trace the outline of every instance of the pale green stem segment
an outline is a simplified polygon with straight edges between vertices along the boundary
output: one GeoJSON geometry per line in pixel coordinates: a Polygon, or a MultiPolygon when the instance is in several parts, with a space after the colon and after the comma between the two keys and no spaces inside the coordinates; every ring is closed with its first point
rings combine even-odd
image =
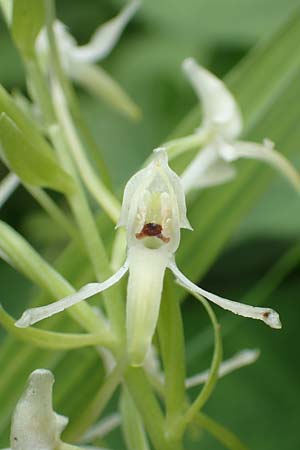
{"type": "Polygon", "coordinates": [[[42,348],[57,350],[67,350],[90,346],[100,345],[109,348],[113,348],[114,343],[113,338],[108,330],[101,330],[96,333],[83,334],[71,333],[62,333],[42,330],[42,329],[33,328],[29,327],[25,329],[18,328],[14,325],[15,321],[10,315],[5,312],[0,304],[0,323],[7,331],[11,333],[17,338],[30,343],[35,346],[42,348]]]}
{"type": "Polygon", "coordinates": [[[193,150],[199,149],[210,141],[212,134],[206,130],[202,130],[194,134],[184,137],[175,139],[167,142],[162,145],[167,151],[169,157],[169,161],[175,158],[188,151],[193,150]]]}
{"type": "Polygon", "coordinates": [[[126,387],[125,386],[122,390],[120,402],[120,409],[122,416],[122,429],[125,440],[128,450],[150,450],[147,440],[141,417],[126,387]]]}
{"type": "Polygon", "coordinates": [[[71,441],[80,439],[82,436],[100,416],[116,389],[120,383],[122,378],[123,367],[117,365],[107,377],[104,381],[99,390],[91,402],[81,414],[79,419],[74,423],[73,422],[72,427],[69,432],[66,429],[65,435],[67,439],[71,441]]]}
{"type": "Polygon", "coordinates": [[[68,95],[67,95],[72,116],[73,117],[75,126],[83,141],[84,147],[87,148],[94,164],[95,164],[95,168],[99,174],[105,185],[109,188],[111,187],[111,179],[105,164],[102,154],[101,150],[95,140],[87,125],[80,106],[77,99],[73,86],[69,83],[68,95]]]}
{"type": "Polygon", "coordinates": [[[110,191],[106,187],[96,173],[86,157],[85,152],[80,141],[68,110],[67,103],[63,90],[57,82],[53,80],[52,84],[53,104],[55,109],[57,118],[69,148],[72,152],[73,157],[77,167],[86,186],[100,206],[104,210],[114,223],[117,223],[120,213],[120,205],[118,201],[110,191]]]}
{"type": "Polygon", "coordinates": [[[185,394],[185,362],[184,339],[182,319],[179,302],[176,301],[174,290],[174,282],[171,273],[166,273],[158,325],[158,329],[160,348],[164,369],[165,376],[164,383],[164,390],[166,405],[166,433],[171,443],[182,437],[177,435],[177,424],[181,417],[186,405],[185,394]]]}
{"type": "Polygon", "coordinates": [[[113,430],[121,425],[121,417],[119,413],[114,413],[108,416],[107,416],[100,421],[95,424],[84,434],[80,441],[81,445],[82,444],[95,441],[95,439],[102,439],[113,430]]]}
{"type": "MultiPolygon", "coordinates": [[[[72,152],[72,148],[66,147],[61,131],[56,127],[52,127],[50,131],[60,158],[64,167],[66,167],[76,181],[77,187],[77,195],[70,196],[69,200],[75,217],[80,229],[97,277],[99,282],[111,275],[108,260],[104,246],[98,232],[95,222],[88,205],[85,195],[77,178],[77,174],[69,153],[72,152]]],[[[114,287],[110,292],[103,294],[106,300],[106,307],[112,326],[123,341],[124,332],[125,328],[124,323],[124,308],[118,287],[114,287]]],[[[57,79],[68,89],[61,67],[55,41],[52,24],[55,16],[55,6],[53,1],[45,1],[45,6],[47,13],[47,30],[53,66],[57,79]]],[[[71,130],[73,130],[74,126],[65,103],[67,117],[70,122],[71,130]]],[[[55,83],[62,90],[56,80],[55,83]]],[[[75,139],[77,142],[77,136],[75,132],[75,139]]],[[[82,151],[80,140],[78,141],[82,151]]]]}
{"type": "Polygon", "coordinates": [[[180,447],[169,445],[166,439],[163,426],[164,422],[164,418],[159,403],[156,398],[142,369],[138,368],[128,368],[124,376],[128,389],[133,400],[142,417],[142,418],[155,450],[180,450],[180,447]]]}
{"type": "Polygon", "coordinates": [[[78,169],[86,186],[99,204],[112,220],[115,224],[118,220],[120,211],[120,205],[118,201],[111,192],[107,189],[105,185],[94,170],[86,156],[85,152],[78,135],[71,116],[68,109],[68,102],[64,90],[69,93],[70,89],[61,66],[52,25],[55,18],[55,9],[53,1],[45,1],[45,8],[47,12],[47,33],[50,46],[50,53],[52,61],[53,71],[54,76],[52,82],[53,105],[56,113],[57,118],[71,153],[76,163],[78,169]]]}
{"type": "MultiPolygon", "coordinates": [[[[97,229],[96,224],[88,205],[85,195],[77,178],[73,164],[69,156],[68,151],[61,136],[60,131],[56,126],[50,130],[55,147],[58,151],[64,167],[66,167],[76,181],[77,193],[69,197],[69,201],[74,215],[82,234],[88,254],[92,263],[96,277],[100,282],[111,275],[109,264],[105,248],[97,229]]],[[[125,314],[120,291],[116,285],[112,289],[103,293],[107,312],[111,321],[113,329],[122,337],[125,329],[124,320],[125,314]]]]}
{"type": "Polygon", "coordinates": [[[193,420],[193,423],[199,426],[207,431],[212,435],[229,450],[249,450],[247,446],[244,445],[236,435],[222,425],[217,422],[209,417],[205,413],[199,412],[193,420]]]}
{"type": "Polygon", "coordinates": [[[214,351],[211,366],[210,372],[209,376],[200,393],[192,404],[188,409],[182,419],[181,426],[184,431],[185,427],[192,421],[207,401],[211,394],[214,388],[218,378],[218,374],[220,365],[222,360],[222,340],[220,330],[220,326],[218,323],[214,312],[207,301],[201,296],[195,293],[192,293],[193,296],[202,303],[208,314],[213,326],[214,332],[214,351]]]}

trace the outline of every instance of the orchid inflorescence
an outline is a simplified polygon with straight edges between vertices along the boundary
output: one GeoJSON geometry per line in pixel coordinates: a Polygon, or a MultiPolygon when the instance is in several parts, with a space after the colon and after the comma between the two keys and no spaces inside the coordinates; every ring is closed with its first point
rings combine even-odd
{"type": "MultiPolygon", "coordinates": [[[[148,437],[156,450],[181,450],[183,433],[207,400],[217,379],[239,368],[253,363],[258,357],[259,350],[245,350],[222,362],[222,352],[220,328],[209,302],[240,316],[260,320],[275,330],[281,328],[280,316],[273,309],[236,302],[204,290],[182,273],[176,262],[176,253],[181,243],[181,229],[193,231],[187,216],[186,198],[190,191],[215,186],[233,180],[237,172],[233,162],[240,158],[261,160],[272,166],[285,176],[296,191],[300,191],[300,177],[296,170],[268,139],[261,144],[238,139],[243,131],[243,119],[238,103],[224,83],[190,57],[183,62],[183,71],[195,90],[202,107],[202,124],[191,134],[169,141],[154,150],[146,164],[130,178],[124,189],[122,205],[92,167],[85,148],[86,143],[75,126],[80,122],[85,131],[85,123],[78,110],[73,118],[74,101],[70,81],[81,85],[94,95],[107,100],[120,111],[136,119],[140,110],[122,89],[96,64],[110,53],[140,4],[137,0],[130,1],[117,16],[97,29],[88,44],[79,46],[64,24],[56,19],[51,8],[52,1],[46,0],[45,19],[30,29],[31,40],[26,41],[16,33],[12,33],[28,71],[27,78],[31,99],[26,107],[0,87],[0,157],[11,171],[0,184],[0,207],[21,182],[56,223],[64,229],[82,256],[88,259],[96,280],[83,285],[78,291],[34,250],[26,240],[4,222],[0,222],[0,257],[46,290],[54,301],[47,305],[29,307],[17,322],[0,307],[0,323],[16,337],[39,347],[64,350],[94,345],[105,369],[106,378],[91,407],[85,415],[86,422],[75,445],[66,444],[60,437],[69,419],[55,413],[52,406],[52,386],[55,378],[49,370],[39,369],[32,372],[23,395],[16,405],[11,427],[11,450],[57,450],[96,449],[88,444],[118,425],[122,426],[128,450],[149,450],[148,437]],[[171,277],[172,286],[180,285],[186,292],[202,302],[213,325],[215,341],[214,357],[210,369],[187,378],[185,371],[184,343],[179,302],[175,297],[168,300],[177,329],[166,338],[160,329],[171,324],[164,322],[162,310],[166,303],[164,289],[171,277]],[[88,190],[116,226],[113,254],[117,256],[110,259],[84,188],[88,190]],[[87,333],[60,333],[31,326],[66,310],[87,333]],[[121,385],[121,398],[118,410],[105,428],[104,423],[95,423],[118,385],[121,385]],[[74,224],[44,189],[50,188],[63,193],[75,220],[74,224]],[[179,175],[169,166],[176,157],[192,150],[197,152],[179,175]],[[203,389],[191,406],[185,390],[204,383],[203,389]],[[84,301],[103,292],[104,303],[92,308],[84,301]],[[168,359],[178,355],[178,367],[170,374],[168,359]],[[166,403],[166,421],[161,411],[157,396],[166,403]],[[121,281],[128,275],[126,296],[121,281]],[[175,398],[170,400],[170,391],[175,398]]],[[[13,28],[18,12],[17,3],[4,0],[2,5],[8,26],[13,28]]]]}
{"type": "Polygon", "coordinates": [[[192,229],[186,216],[185,198],[180,179],[169,167],[165,150],[160,148],[155,151],[153,160],[148,166],[137,173],[130,179],[125,188],[120,219],[118,225],[126,228],[127,236],[127,257],[125,262],[119,270],[107,280],[102,283],[89,283],[77,292],[49,305],[26,310],[21,318],[15,324],[19,327],[27,327],[41,320],[51,316],[113,286],[129,271],[129,276],[127,292],[126,322],[128,351],[131,364],[136,365],[142,364],[149,349],[155,330],[158,318],[165,271],[168,267],[172,271],[178,283],[189,291],[197,293],[225,309],[242,316],[261,320],[273,328],[282,328],[278,314],[273,310],[268,308],[254,307],[229,300],[206,291],[187,279],[178,268],[175,261],[175,254],[180,242],[180,228],[192,229]]]}

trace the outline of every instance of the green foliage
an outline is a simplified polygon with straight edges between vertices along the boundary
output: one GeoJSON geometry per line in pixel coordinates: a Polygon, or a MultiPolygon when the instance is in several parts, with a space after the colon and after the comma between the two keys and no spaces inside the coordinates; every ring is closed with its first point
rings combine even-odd
{"type": "Polygon", "coordinates": [[[0,117],[0,132],[1,156],[3,160],[8,166],[12,170],[27,184],[37,186],[48,187],[66,193],[71,193],[74,186],[71,177],[60,167],[51,153],[43,153],[40,148],[34,147],[22,132],[6,114],[2,113],[0,117]]]}
{"type": "MultiPolygon", "coordinates": [[[[262,361],[254,368],[246,370],[245,381],[233,375],[231,380],[222,381],[206,410],[232,427],[252,449],[263,445],[264,450],[282,448],[294,450],[298,444],[293,428],[298,412],[294,399],[299,390],[295,373],[299,368],[296,362],[291,362],[286,349],[293,342],[286,331],[275,337],[256,324],[243,322],[243,328],[239,330],[234,324],[241,324],[241,319],[230,318],[228,329],[226,319],[221,321],[225,336],[225,351],[230,352],[241,345],[262,347],[262,361]],[[257,419],[256,433],[251,433],[254,415],[257,419]],[[278,437],[274,432],[274,422],[278,423],[278,437]]],[[[280,30],[258,46],[225,78],[241,105],[246,124],[245,137],[256,141],[269,136],[289,158],[294,159],[300,140],[298,123],[300,115],[300,91],[299,87],[300,63],[298,44],[300,37],[300,13],[296,10],[280,30]]],[[[61,351],[41,351],[10,336],[6,336],[1,347],[0,364],[2,374],[0,384],[0,446],[6,446],[10,414],[30,371],[34,368],[44,366],[54,370],[57,377],[56,410],[70,416],[70,426],[65,435],[76,436],[76,424],[80,424],[80,412],[93,409],[95,395],[100,391],[103,374],[98,354],[93,350],[76,351],[68,354],[61,351]]],[[[189,202],[189,217],[195,232],[184,232],[177,259],[182,270],[197,281],[207,273],[234,235],[239,232],[239,226],[272,182],[275,174],[271,170],[256,163],[238,163],[239,177],[231,184],[191,195],[189,202]]],[[[114,180],[118,182],[134,170],[131,166],[141,161],[146,154],[146,149],[161,139],[172,121],[177,120],[176,109],[168,111],[172,119],[166,119],[166,111],[162,101],[154,122],[143,124],[132,133],[114,117],[103,118],[93,102],[82,98],[93,123],[97,137],[105,143],[106,155],[115,171],[114,180]],[[122,142],[122,158],[118,156],[122,142]],[[124,152],[129,146],[132,151],[124,152]]],[[[25,181],[51,177],[51,169],[44,173],[40,170],[46,160],[56,165],[51,148],[15,106],[4,91],[0,90],[1,111],[7,113],[0,121],[2,147],[15,164],[14,169],[20,164],[19,149],[26,149],[29,154],[26,167],[20,167],[25,181]]],[[[205,350],[211,346],[211,337],[197,305],[184,305],[186,332],[188,369],[198,371],[199,365],[209,360],[205,350]]],[[[227,42],[236,42],[237,38],[227,17],[234,12],[238,15],[241,40],[245,43],[253,40],[261,31],[260,21],[254,26],[239,5],[227,5],[228,9],[217,2],[210,2],[209,14],[216,18],[216,3],[220,11],[212,27],[211,45],[216,45],[218,38],[227,35],[227,42]]],[[[180,54],[190,47],[180,47],[174,43],[168,42],[160,48],[163,38],[142,40],[139,53],[134,43],[128,44],[140,66],[139,76],[155,77],[154,71],[148,74],[148,67],[159,59],[163,67],[175,59],[176,50],[180,54]],[[143,53],[149,65],[140,62],[143,53]]],[[[73,243],[63,253],[56,265],[60,273],[77,287],[95,278],[83,250],[73,243]]],[[[149,25],[155,19],[172,36],[178,34],[178,28],[183,22],[190,23],[190,15],[186,7],[178,3],[172,12],[167,3],[161,7],[169,9],[164,14],[158,1],[146,4],[143,20],[149,25]]],[[[296,250],[291,260],[286,258],[269,276],[268,283],[258,283],[252,296],[246,297],[249,303],[261,302],[272,293],[278,283],[297,263],[299,256],[296,250]]],[[[226,429],[203,414],[197,418],[199,427],[211,433],[230,449],[245,449],[244,445],[226,429]]],[[[296,315],[289,311],[287,298],[294,298],[299,286],[295,282],[294,291],[283,288],[272,300],[284,312],[286,329],[296,325],[296,315]],[[281,301],[281,297],[286,299],[286,305],[281,301]]],[[[153,412],[153,435],[159,411],[146,387],[135,400],[137,404],[146,403],[149,409],[143,418],[146,423],[153,412]]],[[[197,108],[173,134],[177,136],[190,132],[199,125],[200,115],[197,108]]],[[[48,321],[46,326],[53,331],[64,330],[78,331],[64,314],[48,321]]],[[[229,265],[236,273],[233,287],[227,287],[237,296],[249,287],[243,280],[238,262],[229,265]]],[[[203,31],[198,23],[198,17],[196,13],[187,34],[195,38],[200,32],[209,39],[210,28],[203,31]]],[[[132,60],[127,59],[126,46],[120,53],[120,74],[133,71],[132,60]]],[[[41,17],[38,12],[32,32],[22,50],[28,56],[32,53],[33,34],[37,32],[41,17]]],[[[174,68],[171,63],[165,76],[166,84],[163,98],[173,98],[168,89],[174,82],[174,68]]],[[[102,217],[98,224],[105,243],[110,242],[113,232],[102,217]]],[[[278,1],[274,8],[265,15],[264,26],[276,23],[276,13],[280,8],[278,1]]],[[[217,450],[222,447],[205,435],[202,444],[204,448],[217,450]]],[[[30,296],[30,304],[49,303],[48,294],[42,298],[30,296]]],[[[38,270],[39,262],[36,266],[36,274],[40,276],[41,284],[49,293],[49,284],[38,270]]],[[[173,166],[180,172],[189,158],[182,157],[173,166]]],[[[27,270],[29,265],[20,250],[20,261],[16,256],[16,264],[21,263],[27,270]]],[[[298,198],[283,185],[284,198],[298,198]]],[[[174,296],[183,299],[185,292],[176,288],[174,296]]],[[[180,102],[187,93],[176,86],[180,102]]],[[[143,383],[143,377],[137,374],[130,382],[143,383]]],[[[148,89],[143,99],[154,97],[152,89],[148,89]]],[[[18,30],[26,33],[27,18],[18,30]]],[[[199,448],[199,444],[188,441],[188,448],[199,448]]],[[[260,248],[256,248],[255,265],[260,257],[260,248]]],[[[166,301],[162,312],[166,315],[170,307],[166,301]]],[[[252,14],[262,3],[253,2],[252,14]]],[[[62,171],[59,177],[61,184],[67,178],[62,171]]],[[[169,345],[168,336],[162,336],[165,347],[169,345]]],[[[117,435],[115,447],[119,449],[121,445],[117,435]]],[[[169,363],[176,365],[176,354],[169,363]]],[[[176,320],[178,311],[170,310],[176,320]]],[[[53,184],[39,184],[57,189],[53,184]]],[[[179,377],[174,383],[182,383],[180,372],[179,377]]],[[[6,323],[12,325],[10,319],[4,317],[6,323]]],[[[171,336],[175,332],[169,323],[171,336]]]]}

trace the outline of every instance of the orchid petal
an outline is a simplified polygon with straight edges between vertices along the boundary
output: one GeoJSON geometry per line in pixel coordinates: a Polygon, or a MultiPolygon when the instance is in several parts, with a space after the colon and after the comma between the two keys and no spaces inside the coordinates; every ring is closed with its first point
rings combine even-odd
{"type": "Polygon", "coordinates": [[[230,145],[221,146],[219,151],[222,157],[227,161],[233,161],[242,158],[261,160],[271,165],[286,177],[289,182],[295,187],[297,191],[300,191],[300,175],[291,164],[287,158],[273,148],[273,143],[266,139],[263,144],[259,144],[245,141],[237,141],[230,145]]]}
{"type": "Polygon", "coordinates": [[[129,267],[129,276],[127,292],[126,322],[128,345],[128,351],[131,365],[138,366],[143,364],[146,355],[149,350],[154,332],[157,324],[165,271],[169,260],[169,253],[157,250],[153,250],[140,246],[130,248],[128,253],[129,267]]]}
{"type": "Polygon", "coordinates": [[[139,108],[129,96],[116,81],[115,81],[100,67],[92,64],[72,62],[70,65],[68,72],[70,77],[92,94],[103,100],[120,112],[137,121],[141,116],[141,112],[139,108]]]}
{"type": "Polygon", "coordinates": [[[176,278],[178,283],[192,293],[196,293],[203,296],[208,300],[216,304],[224,309],[232,312],[235,314],[254,319],[261,320],[265,323],[272,328],[279,329],[281,328],[281,324],[278,313],[270,308],[256,307],[229,300],[209,292],[199,287],[182,274],[176,265],[175,261],[171,261],[168,266],[172,271],[176,278]]]}
{"type": "Polygon", "coordinates": [[[15,324],[16,326],[21,328],[29,326],[53,315],[63,311],[68,308],[84,300],[109,288],[118,282],[126,273],[128,269],[127,260],[124,265],[113,275],[102,283],[90,283],[84,286],[77,292],[47,306],[33,308],[26,310],[21,317],[15,324]]]}
{"type": "Polygon", "coordinates": [[[3,179],[0,185],[0,207],[4,206],[3,205],[16,189],[20,183],[20,181],[17,175],[11,172],[3,179]]]}
{"type": "Polygon", "coordinates": [[[79,47],[74,48],[72,55],[75,61],[82,63],[89,63],[104,59],[109,54],[116,44],[126,26],[139,7],[140,2],[136,0],[133,0],[115,17],[99,27],[93,35],[89,43],[79,47]]]}
{"type": "Polygon", "coordinates": [[[236,176],[236,172],[234,167],[221,159],[218,153],[216,143],[209,144],[201,150],[186,168],[181,176],[181,180],[185,193],[186,193],[193,189],[197,189],[221,184],[227,182],[236,176]]]}
{"type": "MultiPolygon", "coordinates": [[[[258,358],[260,353],[259,350],[242,350],[233,356],[233,357],[222,362],[219,368],[218,374],[218,378],[224,377],[226,375],[238,369],[254,363],[258,358]]],[[[186,379],[185,384],[186,388],[188,389],[204,383],[206,382],[209,376],[209,371],[207,370],[186,379]]]]}
{"type": "Polygon", "coordinates": [[[210,129],[216,127],[216,130],[224,137],[230,139],[234,139],[241,133],[242,127],[242,117],[237,103],[235,99],[224,83],[214,75],[204,68],[197,64],[194,59],[188,58],[183,62],[182,69],[194,88],[199,99],[203,105],[204,120],[203,125],[200,129],[210,129]]]}

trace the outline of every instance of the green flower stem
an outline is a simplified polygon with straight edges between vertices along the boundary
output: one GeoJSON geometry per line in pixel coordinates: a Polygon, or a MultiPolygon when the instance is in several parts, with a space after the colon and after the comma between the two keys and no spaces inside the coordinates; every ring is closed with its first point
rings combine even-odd
{"type": "MultiPolygon", "coordinates": [[[[35,60],[31,62],[31,71],[33,66],[35,77],[31,80],[33,84],[37,100],[39,105],[42,110],[48,129],[49,134],[52,141],[57,152],[58,157],[64,169],[71,174],[76,185],[76,192],[68,196],[68,200],[77,223],[81,232],[87,252],[92,263],[98,281],[102,281],[110,276],[108,260],[105,249],[100,237],[93,217],[87,202],[84,192],[78,179],[76,170],[69,154],[69,150],[66,146],[63,137],[59,128],[56,124],[56,118],[51,99],[49,95],[49,90],[42,72],[37,61],[35,60]]],[[[122,307],[122,300],[118,294],[118,289],[115,287],[102,295],[105,300],[106,308],[114,330],[119,336],[121,341],[124,334],[124,320],[125,314],[122,307]]]]}
{"type": "Polygon", "coordinates": [[[167,142],[163,145],[167,150],[169,157],[169,161],[188,151],[199,148],[206,144],[211,138],[211,133],[205,132],[199,132],[186,137],[180,138],[167,142]]]}
{"type": "Polygon", "coordinates": [[[96,333],[83,334],[71,333],[62,333],[50,331],[46,331],[41,329],[29,327],[24,329],[18,328],[14,325],[15,321],[10,315],[5,312],[0,304],[0,322],[3,327],[17,338],[23,341],[28,342],[38,347],[42,348],[58,350],[68,350],[82,347],[100,345],[112,349],[114,346],[113,338],[110,334],[109,330],[101,330],[96,333]]]}
{"type": "Polygon", "coordinates": [[[176,434],[178,430],[177,425],[181,418],[186,405],[185,396],[185,364],[184,337],[182,320],[179,302],[174,299],[174,284],[173,279],[170,273],[166,273],[162,300],[159,317],[158,330],[161,354],[164,368],[165,378],[166,420],[166,434],[170,442],[181,440],[181,435],[176,434]]]}
{"type": "Polygon", "coordinates": [[[72,119],[68,109],[68,92],[70,92],[70,88],[62,69],[54,35],[52,23],[55,18],[55,9],[53,1],[49,0],[45,0],[46,18],[47,33],[50,46],[50,52],[53,70],[52,92],[54,95],[54,106],[58,121],[62,128],[70,151],[75,161],[80,174],[87,188],[99,204],[112,220],[116,224],[120,214],[120,205],[118,201],[111,192],[107,189],[105,185],[94,170],[86,156],[72,119]]]}
{"type": "MultiPolygon", "coordinates": [[[[111,275],[108,258],[104,246],[97,229],[96,223],[90,211],[86,198],[76,174],[75,168],[66,148],[58,127],[53,127],[50,131],[55,148],[58,150],[58,154],[62,163],[63,167],[71,173],[76,181],[77,188],[76,193],[68,197],[72,210],[81,232],[98,281],[102,281],[111,275]]],[[[125,326],[125,312],[120,290],[117,286],[113,286],[110,290],[103,292],[107,312],[114,330],[120,338],[120,342],[124,342],[125,326]]],[[[122,353],[121,349],[122,345],[120,345],[120,353],[122,353]]]]}
{"type": "Polygon", "coordinates": [[[101,207],[115,224],[118,221],[120,213],[120,205],[118,201],[111,192],[106,187],[96,173],[88,160],[86,156],[70,114],[69,113],[67,103],[64,92],[58,83],[54,81],[55,85],[53,87],[52,91],[54,99],[54,107],[58,121],[63,131],[65,139],[68,144],[68,148],[72,151],[72,155],[83,180],[87,188],[101,207]]]}
{"type": "Polygon", "coordinates": [[[69,238],[75,242],[80,244],[81,238],[77,230],[73,224],[70,220],[61,210],[51,198],[43,189],[25,184],[25,188],[47,213],[59,227],[63,229],[69,237],[69,238]]]}
{"type": "Polygon", "coordinates": [[[128,450],[149,450],[149,447],[143,424],[141,417],[129,393],[127,388],[124,386],[122,390],[121,395],[119,406],[120,411],[122,416],[121,422],[123,435],[127,446],[128,450]]]}
{"type": "Polygon", "coordinates": [[[212,435],[229,450],[249,450],[240,440],[236,435],[222,425],[217,422],[201,412],[197,414],[193,420],[193,422],[202,428],[206,430],[212,435]]]}
{"type": "Polygon", "coordinates": [[[216,318],[215,314],[213,310],[210,306],[206,299],[199,295],[194,293],[191,294],[202,303],[208,314],[213,326],[214,332],[214,338],[215,344],[213,357],[209,376],[200,393],[192,404],[188,409],[183,418],[180,425],[181,429],[184,430],[188,424],[192,421],[197,414],[204,405],[212,393],[218,378],[218,373],[220,365],[222,358],[222,340],[220,330],[220,326],[216,318]]]}
{"type": "Polygon", "coordinates": [[[98,145],[95,140],[86,123],[72,85],[69,82],[68,96],[69,104],[72,116],[74,119],[75,126],[78,131],[82,137],[85,144],[90,153],[91,158],[95,162],[97,171],[99,171],[100,176],[104,183],[108,188],[111,188],[111,178],[106,167],[105,163],[98,145]]]}
{"type": "Polygon", "coordinates": [[[40,106],[40,109],[43,115],[46,125],[51,126],[54,122],[54,117],[51,102],[49,102],[48,92],[49,88],[46,81],[42,75],[41,77],[41,69],[38,61],[36,57],[29,60],[25,58],[24,62],[27,74],[27,82],[29,91],[31,94],[35,103],[40,106]]]}
{"type": "Polygon", "coordinates": [[[159,404],[151,388],[147,378],[143,370],[139,368],[134,368],[130,367],[125,373],[124,377],[127,387],[134,402],[137,408],[140,413],[155,450],[181,450],[180,446],[173,445],[168,443],[164,431],[164,418],[159,404]]]}
{"type": "Polygon", "coordinates": [[[116,389],[120,383],[122,378],[122,367],[117,365],[107,377],[104,381],[99,390],[92,401],[88,406],[81,414],[79,418],[76,422],[72,424],[71,430],[66,432],[65,434],[68,440],[75,441],[79,440],[82,436],[100,416],[116,389]]]}

